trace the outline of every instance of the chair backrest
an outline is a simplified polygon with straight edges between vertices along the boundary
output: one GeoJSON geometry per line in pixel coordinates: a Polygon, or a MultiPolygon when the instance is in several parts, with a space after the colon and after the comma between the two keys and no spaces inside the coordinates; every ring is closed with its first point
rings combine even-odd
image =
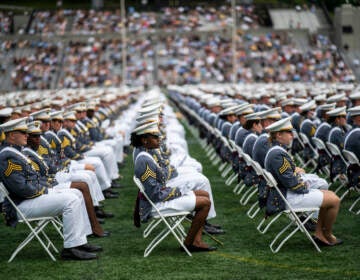
{"type": "Polygon", "coordinates": [[[277,183],[275,179],[270,172],[264,169],[263,168],[263,173],[264,177],[266,180],[268,184],[268,186],[272,188],[273,187],[277,186],[277,183]]]}
{"type": "Polygon", "coordinates": [[[161,216],[162,216],[159,210],[156,206],[154,202],[150,199],[146,193],[143,185],[139,179],[134,175],[133,178],[134,183],[135,183],[139,190],[145,197],[147,200],[156,211],[160,217],[161,216]]]}
{"type": "Polygon", "coordinates": [[[296,130],[291,131],[293,132],[293,138],[298,140],[301,146],[304,147],[304,144],[302,140],[299,136],[299,135],[296,130]]]}
{"type": "Polygon", "coordinates": [[[338,146],[333,143],[329,142],[326,142],[326,145],[329,150],[330,151],[332,155],[336,156],[340,156],[341,154],[340,150],[339,150],[338,146]]]}
{"type": "Polygon", "coordinates": [[[326,147],[324,143],[321,139],[316,137],[312,137],[313,143],[315,144],[316,148],[322,150],[326,150],[326,147]]]}
{"type": "Polygon", "coordinates": [[[337,145],[334,145],[336,144],[330,142],[326,142],[326,145],[328,149],[333,156],[339,156],[345,164],[349,164],[348,163],[343,156],[340,150],[337,145]]]}
{"type": "Polygon", "coordinates": [[[353,152],[347,150],[343,150],[342,152],[344,156],[350,165],[351,164],[355,164],[360,165],[359,159],[357,157],[353,152]]]}
{"type": "Polygon", "coordinates": [[[261,166],[257,161],[253,160],[253,165],[252,165],[255,171],[258,176],[263,176],[263,170],[261,166]]]}
{"type": "Polygon", "coordinates": [[[318,155],[316,150],[311,143],[307,135],[301,132],[300,131],[299,135],[304,144],[311,148],[311,150],[315,153],[315,157],[319,156],[318,155]]]}
{"type": "Polygon", "coordinates": [[[301,132],[300,131],[299,135],[301,139],[304,144],[309,144],[310,143],[308,138],[307,135],[301,132]]]}
{"type": "Polygon", "coordinates": [[[252,161],[251,157],[247,154],[243,152],[242,156],[243,156],[244,159],[248,166],[252,166],[252,161]]]}
{"type": "Polygon", "coordinates": [[[10,195],[9,194],[7,190],[3,184],[4,183],[0,182],[0,191],[6,196],[10,195]]]}

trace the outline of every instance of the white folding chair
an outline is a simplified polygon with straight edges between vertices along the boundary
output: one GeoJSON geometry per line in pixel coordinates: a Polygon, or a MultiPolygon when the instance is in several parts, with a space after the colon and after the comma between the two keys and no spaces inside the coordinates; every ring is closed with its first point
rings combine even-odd
{"type": "MultiPolygon", "coordinates": [[[[319,156],[317,151],[312,145],[309,139],[306,134],[300,132],[299,135],[299,137],[302,141],[305,147],[306,147],[310,148],[313,154],[313,157],[311,158],[305,163],[304,168],[308,167],[309,163],[310,164],[314,167],[314,169],[317,167],[317,160],[319,156]]],[[[313,170],[309,173],[312,173],[314,170],[313,170]]]]}
{"type": "MultiPolygon", "coordinates": [[[[247,216],[252,219],[259,213],[261,209],[259,206],[259,202],[257,201],[255,201],[252,206],[251,206],[247,212],[247,216]]],[[[260,180],[264,180],[263,171],[262,167],[260,165],[257,161],[253,160],[252,165],[257,175],[259,176],[260,180]]]]}
{"type": "MultiPolygon", "coordinates": [[[[296,130],[291,131],[293,132],[293,139],[298,141],[302,148],[304,148],[305,147],[303,141],[302,143],[302,139],[299,136],[296,130]]],[[[303,160],[299,154],[300,153],[296,153],[292,154],[298,161],[301,165],[303,168],[305,165],[305,164],[303,160]]]]}
{"type": "MultiPolygon", "coordinates": [[[[256,185],[251,185],[253,186],[249,186],[240,199],[240,204],[243,205],[243,206],[247,204],[251,198],[252,197],[257,193],[257,189],[256,185]]],[[[243,152],[243,157],[248,167],[250,167],[254,169],[255,170],[253,166],[254,164],[252,159],[248,154],[244,153],[243,152]]]]}
{"type": "Polygon", "coordinates": [[[143,235],[145,239],[157,226],[163,223],[165,227],[158,235],[156,235],[146,248],[144,252],[144,257],[147,257],[155,247],[171,233],[179,243],[180,245],[190,257],[192,255],[186,247],[183,242],[186,235],[182,226],[182,222],[185,220],[186,216],[191,213],[187,211],[166,211],[166,213],[162,213],[156,206],[148,197],[140,180],[134,176],[133,179],[134,182],[144,196],[151,205],[153,209],[153,215],[151,223],[145,230],[143,235]]]}
{"type": "MultiPolygon", "coordinates": [[[[237,195],[239,195],[244,189],[246,185],[244,184],[242,180],[234,187],[233,192],[234,193],[237,195]]],[[[242,148],[237,145],[235,145],[236,150],[238,154],[239,159],[244,160],[244,154],[245,154],[242,149],[242,148]]]]}
{"type": "MultiPolygon", "coordinates": [[[[333,157],[339,157],[346,166],[348,165],[347,161],[344,158],[338,146],[330,142],[326,142],[326,146],[330,152],[333,157]]],[[[346,174],[337,174],[333,180],[334,182],[339,181],[340,183],[339,187],[335,190],[335,193],[337,193],[346,186],[346,185],[348,181],[346,177],[346,174]]],[[[345,197],[348,192],[349,191],[345,191],[341,196],[340,198],[341,200],[345,197]]]]}
{"type": "MultiPolygon", "coordinates": [[[[331,155],[327,149],[324,142],[319,138],[315,137],[312,137],[312,140],[319,154],[319,151],[324,151],[328,156],[331,160],[331,155]]],[[[323,170],[326,176],[329,177],[330,177],[330,170],[328,166],[322,166],[321,165],[320,170],[323,170]]]]}
{"type": "Polygon", "coordinates": [[[305,234],[305,235],[315,247],[318,252],[322,252],[304,225],[307,221],[311,219],[312,217],[319,209],[318,207],[308,208],[293,208],[288,202],[278,187],[277,183],[274,177],[268,171],[264,170],[263,173],[269,187],[274,188],[280,196],[284,201],[287,209],[278,214],[275,218],[277,219],[282,214],[286,214],[290,221],[291,222],[287,225],[278,233],[270,244],[270,248],[273,253],[277,253],[288,240],[299,230],[305,234]],[[305,214],[306,212],[307,218],[303,221],[300,220],[298,214],[305,214]],[[283,236],[292,226],[296,227],[288,234],[283,237],[283,236]]]}
{"type": "Polygon", "coordinates": [[[63,238],[61,231],[62,224],[56,216],[52,217],[25,218],[25,216],[13,201],[10,197],[9,193],[1,181],[0,184],[0,190],[16,211],[19,219],[18,222],[26,224],[30,231],[28,235],[16,249],[12,254],[8,261],[11,262],[22,249],[28,244],[29,244],[32,239],[36,238],[52,260],[57,261],[49,249],[53,249],[57,253],[59,252],[47,235],[44,230],[49,223],[53,225],[62,238],[63,238]],[[41,238],[41,234],[44,239],[41,238]]]}
{"type": "MultiPolygon", "coordinates": [[[[343,150],[343,154],[349,165],[347,166],[356,165],[360,167],[360,163],[359,160],[356,155],[352,152],[347,150],[343,150]]],[[[358,211],[354,211],[355,206],[360,202],[360,196],[359,196],[349,208],[349,211],[354,213],[358,215],[359,213],[360,215],[360,208],[358,211]]],[[[360,190],[358,187],[354,187],[355,190],[360,194],[360,190]]],[[[348,192],[351,190],[349,189],[346,191],[348,192]]]]}
{"type": "MultiPolygon", "coordinates": [[[[238,175],[236,172],[232,172],[234,173],[230,176],[228,178],[225,183],[228,187],[229,186],[237,179],[238,175]]],[[[231,151],[234,152],[236,151],[236,145],[234,141],[230,139],[228,141],[230,148],[231,146],[231,151]]]]}

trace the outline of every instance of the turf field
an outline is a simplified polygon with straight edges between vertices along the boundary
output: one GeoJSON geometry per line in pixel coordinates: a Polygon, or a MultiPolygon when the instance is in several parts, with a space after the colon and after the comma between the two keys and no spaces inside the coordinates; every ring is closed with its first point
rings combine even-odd
{"type": "MultiPolygon", "coordinates": [[[[19,242],[25,238],[26,228],[19,224],[16,229],[5,227],[1,219],[0,246],[0,279],[162,279],[326,279],[360,279],[360,215],[356,216],[347,210],[355,195],[347,197],[343,203],[334,232],[345,241],[342,246],[331,248],[323,248],[322,253],[318,253],[302,233],[297,233],[276,255],[270,251],[269,244],[276,230],[285,223],[279,222],[264,236],[255,231],[261,216],[251,220],[244,214],[249,207],[240,206],[238,197],[232,193],[233,186],[226,186],[217,169],[209,161],[195,138],[187,131],[190,154],[202,163],[205,175],[210,179],[213,189],[218,217],[212,222],[221,224],[226,231],[225,235],[217,236],[224,244],[218,251],[210,253],[197,253],[190,257],[179,251],[179,247],[174,238],[170,236],[154,250],[148,258],[143,258],[143,251],[148,241],[142,238],[142,230],[134,227],[132,221],[132,212],[137,190],[132,181],[133,169],[131,155],[126,158],[125,166],[120,171],[124,177],[121,182],[124,186],[120,191],[120,198],[105,201],[106,210],[115,213],[116,217],[106,221],[104,228],[112,231],[112,237],[104,239],[89,239],[90,243],[102,245],[104,249],[97,261],[62,261],[52,262],[38,243],[34,241],[19,254],[11,264],[7,263],[8,258],[19,242]]],[[[62,247],[62,243],[54,231],[49,232],[58,249],[62,247]]],[[[205,238],[212,245],[216,245],[212,240],[205,238]]]]}

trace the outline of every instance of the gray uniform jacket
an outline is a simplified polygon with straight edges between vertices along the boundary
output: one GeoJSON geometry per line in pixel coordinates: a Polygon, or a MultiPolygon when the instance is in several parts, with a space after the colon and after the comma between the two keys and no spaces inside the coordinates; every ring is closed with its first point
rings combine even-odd
{"type": "MultiPolygon", "coordinates": [[[[166,178],[161,167],[157,164],[153,158],[149,153],[145,151],[141,151],[137,156],[135,160],[135,176],[140,180],[144,187],[145,192],[154,203],[163,202],[171,200],[181,196],[181,192],[178,188],[174,188],[166,187],[166,178]]],[[[142,222],[146,222],[151,216],[151,205],[144,197],[140,197],[140,201],[139,210],[140,218],[142,222]]]]}
{"type": "MultiPolygon", "coordinates": [[[[36,165],[25,155],[21,151],[22,148],[19,146],[11,145],[6,142],[4,142],[1,147],[0,156],[0,172],[1,180],[8,191],[11,198],[16,204],[18,204],[27,199],[31,199],[41,195],[47,192],[47,187],[40,182],[40,174],[36,170],[36,165]]],[[[6,199],[4,202],[5,218],[8,225],[15,226],[17,222],[17,216],[10,204],[6,199]]]]}

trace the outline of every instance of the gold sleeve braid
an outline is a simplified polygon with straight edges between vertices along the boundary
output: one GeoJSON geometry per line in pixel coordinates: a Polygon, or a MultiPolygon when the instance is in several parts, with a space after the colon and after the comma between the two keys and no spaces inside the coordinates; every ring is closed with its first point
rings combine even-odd
{"type": "Polygon", "coordinates": [[[175,196],[176,190],[176,188],[173,188],[166,198],[163,200],[165,201],[169,200],[171,197],[175,196]]]}
{"type": "Polygon", "coordinates": [[[156,179],[156,173],[152,170],[150,169],[148,165],[146,165],[146,169],[144,173],[142,174],[141,178],[140,178],[142,182],[146,181],[149,177],[156,179]]]}
{"type": "Polygon", "coordinates": [[[291,166],[288,160],[284,157],[283,156],[283,161],[282,165],[279,169],[280,174],[283,174],[286,170],[290,168],[291,170],[291,166]]]}
{"type": "Polygon", "coordinates": [[[13,171],[22,171],[22,166],[14,163],[10,160],[8,160],[8,166],[4,173],[5,176],[8,177],[10,176],[13,171]]]}
{"type": "Polygon", "coordinates": [[[70,140],[66,137],[65,136],[61,144],[61,148],[66,148],[66,147],[71,145],[71,144],[70,140]]]}
{"type": "Polygon", "coordinates": [[[39,165],[35,162],[31,160],[31,164],[34,169],[39,172],[40,170],[40,169],[39,165]]]}
{"type": "Polygon", "coordinates": [[[48,149],[40,145],[37,151],[39,155],[48,155],[49,153],[48,149]]]}
{"type": "Polygon", "coordinates": [[[53,149],[56,149],[56,144],[53,138],[50,143],[50,147],[53,149]]]}
{"type": "Polygon", "coordinates": [[[314,136],[316,131],[316,129],[313,125],[310,132],[310,136],[314,136]]]}

